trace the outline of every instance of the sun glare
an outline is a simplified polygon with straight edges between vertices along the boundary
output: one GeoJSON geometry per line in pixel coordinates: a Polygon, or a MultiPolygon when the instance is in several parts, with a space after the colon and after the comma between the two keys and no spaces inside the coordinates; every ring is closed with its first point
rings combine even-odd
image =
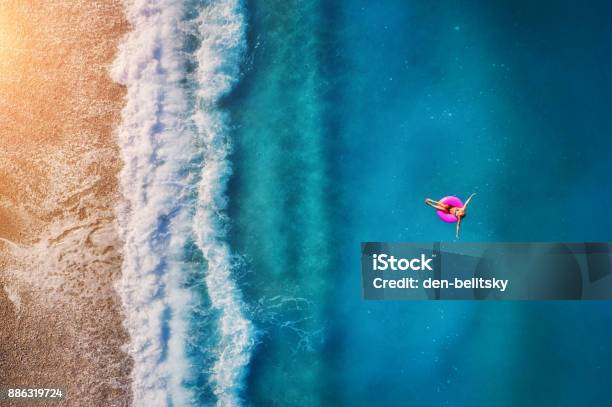
{"type": "Polygon", "coordinates": [[[16,66],[24,55],[23,45],[22,41],[24,33],[24,27],[15,20],[14,15],[1,6],[0,11],[0,82],[5,82],[11,79],[5,76],[10,72],[14,72],[16,66]]]}

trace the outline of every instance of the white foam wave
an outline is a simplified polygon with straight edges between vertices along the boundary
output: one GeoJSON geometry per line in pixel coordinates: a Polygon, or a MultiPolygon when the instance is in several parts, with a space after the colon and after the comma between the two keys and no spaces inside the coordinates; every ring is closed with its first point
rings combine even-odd
{"type": "Polygon", "coordinates": [[[209,378],[220,406],[232,406],[241,404],[240,393],[245,369],[248,364],[254,341],[252,324],[244,315],[241,294],[232,277],[232,258],[230,248],[225,240],[226,226],[224,211],[226,207],[226,185],[231,169],[228,159],[230,145],[227,135],[227,117],[214,106],[221,97],[227,93],[238,79],[240,62],[245,48],[245,26],[241,2],[236,0],[219,0],[208,3],[201,11],[198,22],[201,44],[197,54],[198,68],[197,75],[199,86],[197,93],[199,109],[194,117],[205,145],[205,151],[194,226],[196,240],[208,264],[205,281],[212,305],[219,313],[219,337],[215,350],[216,359],[209,378]]]}
{"type": "Polygon", "coordinates": [[[122,122],[117,133],[124,165],[120,175],[120,182],[123,200],[117,209],[121,235],[124,243],[122,275],[117,287],[125,309],[125,323],[131,338],[127,350],[133,359],[132,386],[134,405],[148,406],[189,404],[192,395],[182,384],[190,369],[184,353],[184,342],[187,330],[184,318],[191,299],[189,292],[177,286],[183,265],[180,260],[183,249],[192,232],[192,218],[189,213],[188,196],[194,181],[188,167],[195,151],[196,134],[188,114],[190,110],[189,95],[182,85],[186,57],[181,50],[185,36],[182,20],[184,12],[182,2],[174,0],[130,0],[125,3],[127,15],[132,27],[121,46],[111,72],[114,80],[127,86],[126,105],[122,113],[122,122]]]}

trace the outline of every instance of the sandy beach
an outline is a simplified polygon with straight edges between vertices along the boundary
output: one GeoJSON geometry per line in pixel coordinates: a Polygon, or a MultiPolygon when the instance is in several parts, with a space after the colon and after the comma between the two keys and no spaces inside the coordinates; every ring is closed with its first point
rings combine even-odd
{"type": "Polygon", "coordinates": [[[120,272],[121,262],[120,247],[114,216],[114,208],[119,195],[116,178],[121,164],[113,132],[119,121],[125,90],[110,79],[108,69],[115,56],[118,44],[128,28],[120,0],[38,2],[19,0],[0,3],[0,287],[0,385],[59,386],[66,390],[68,405],[88,406],[93,405],[116,406],[129,404],[131,359],[120,348],[128,341],[119,300],[113,286],[120,272]]]}

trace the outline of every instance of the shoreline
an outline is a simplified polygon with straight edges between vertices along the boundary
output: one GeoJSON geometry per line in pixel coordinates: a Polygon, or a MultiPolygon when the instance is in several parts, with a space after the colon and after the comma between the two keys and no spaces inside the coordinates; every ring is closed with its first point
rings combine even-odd
{"type": "Polygon", "coordinates": [[[124,102],[125,88],[112,81],[109,70],[128,26],[121,0],[106,0],[93,4],[82,1],[64,2],[60,4],[27,3],[0,5],[0,110],[0,233],[0,321],[4,326],[0,339],[0,382],[4,385],[57,386],[66,389],[65,404],[123,406],[131,403],[130,376],[133,362],[121,348],[130,340],[123,325],[123,312],[114,285],[121,272],[121,244],[116,227],[115,208],[119,197],[117,176],[121,167],[115,133],[124,102]]]}

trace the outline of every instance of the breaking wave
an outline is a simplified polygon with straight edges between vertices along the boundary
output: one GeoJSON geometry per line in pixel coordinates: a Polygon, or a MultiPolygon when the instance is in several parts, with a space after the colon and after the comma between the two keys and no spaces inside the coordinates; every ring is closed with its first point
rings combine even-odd
{"type": "Polygon", "coordinates": [[[197,99],[198,107],[195,119],[204,141],[205,149],[194,227],[196,241],[208,264],[207,273],[205,280],[212,307],[219,311],[219,339],[215,351],[216,359],[210,377],[219,405],[227,406],[239,404],[239,395],[244,369],[248,364],[253,343],[253,329],[251,323],[244,317],[241,295],[232,277],[232,260],[230,248],[224,239],[226,226],[224,211],[226,207],[226,184],[231,171],[228,155],[230,148],[226,127],[227,116],[215,106],[217,101],[230,90],[238,78],[240,62],[245,47],[244,22],[240,2],[231,0],[212,2],[202,10],[198,22],[201,44],[197,53],[198,69],[197,73],[198,83],[197,99]]]}
{"type": "Polygon", "coordinates": [[[226,182],[231,172],[228,156],[231,147],[226,132],[227,118],[217,107],[218,100],[229,91],[238,78],[240,61],[245,47],[244,20],[241,2],[233,0],[208,2],[201,9],[195,27],[185,19],[186,3],[169,0],[134,0],[126,2],[126,13],[133,29],[125,38],[111,72],[114,80],[126,86],[127,98],[117,135],[124,165],[119,177],[123,198],[117,208],[119,228],[124,243],[122,275],[116,286],[123,302],[126,326],[131,338],[126,350],[133,359],[132,386],[134,402],[138,405],[187,405],[193,403],[193,394],[184,384],[191,368],[185,350],[190,312],[195,294],[181,285],[184,249],[190,240],[195,240],[207,264],[205,281],[212,308],[218,313],[217,336],[214,346],[215,361],[209,378],[219,406],[240,404],[239,390],[253,343],[253,326],[244,316],[241,295],[232,277],[231,251],[225,239],[226,182]],[[187,35],[195,30],[199,34],[200,46],[193,56],[183,49],[187,35]],[[194,75],[187,73],[186,66],[192,57],[199,65],[194,75]]]}

